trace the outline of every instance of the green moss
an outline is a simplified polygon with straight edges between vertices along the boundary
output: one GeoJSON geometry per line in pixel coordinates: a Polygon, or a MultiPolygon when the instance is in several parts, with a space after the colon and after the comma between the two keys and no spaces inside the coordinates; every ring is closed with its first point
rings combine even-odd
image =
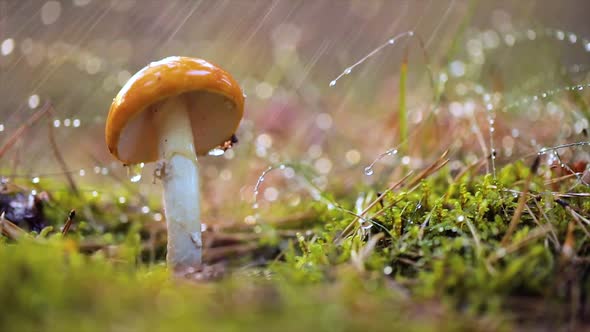
{"type": "MultiPolygon", "coordinates": [[[[314,212],[302,222],[290,225],[298,230],[295,237],[283,237],[280,232],[291,229],[285,226],[260,225],[244,232],[261,235],[251,240],[270,250],[260,267],[258,255],[241,255],[239,260],[227,260],[229,273],[220,281],[194,282],[171,278],[163,265],[161,253],[153,263],[145,255],[147,235],[145,218],[131,206],[101,205],[90,197],[75,198],[57,193],[47,211],[54,230],[63,224],[67,206],[92,211],[65,237],[47,228],[40,236],[14,241],[3,238],[0,248],[0,302],[3,308],[0,318],[0,330],[95,331],[113,330],[150,331],[198,328],[205,330],[312,330],[317,331],[394,330],[417,331],[500,330],[509,328],[509,323],[527,318],[527,311],[513,311],[512,302],[525,298],[532,303],[549,303],[547,318],[564,317],[572,290],[588,291],[588,267],[564,257],[561,250],[572,218],[539,179],[534,179],[535,189],[527,203],[532,215],[524,214],[506,247],[501,242],[519,199],[514,192],[530,170],[517,162],[500,170],[495,180],[490,176],[467,176],[454,183],[445,169],[424,179],[416,188],[402,188],[386,195],[366,215],[372,226],[362,228],[351,214],[313,202],[301,209],[314,212]],[[123,227],[111,221],[126,212],[129,220],[123,227]],[[98,250],[83,249],[89,240],[99,242],[98,250]],[[354,231],[346,236],[341,234],[352,223],[354,231]]],[[[578,225],[574,232],[576,253],[588,253],[590,248],[585,234],[578,225]]],[[[582,214],[588,210],[587,201],[565,198],[572,208],[582,214]]],[[[347,207],[357,198],[347,194],[336,199],[347,207]]],[[[577,187],[579,193],[587,188],[577,187]]]]}

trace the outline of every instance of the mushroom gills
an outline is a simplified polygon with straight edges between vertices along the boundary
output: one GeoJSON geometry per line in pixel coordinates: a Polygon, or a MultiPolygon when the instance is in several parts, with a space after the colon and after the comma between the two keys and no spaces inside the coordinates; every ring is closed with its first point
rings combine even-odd
{"type": "Polygon", "coordinates": [[[167,223],[168,233],[167,259],[170,264],[176,267],[200,265],[202,252],[200,214],[200,195],[198,166],[191,125],[186,100],[181,96],[176,96],[163,101],[153,108],[154,120],[157,125],[159,148],[159,157],[164,163],[162,175],[164,206],[167,223]]]}
{"type": "Polygon", "coordinates": [[[127,164],[136,164],[142,162],[153,162],[159,158],[156,152],[159,144],[157,136],[151,133],[160,132],[161,121],[154,118],[159,117],[157,113],[167,113],[161,108],[168,99],[177,99],[185,103],[192,128],[193,144],[198,155],[206,155],[211,150],[221,145],[233,135],[240,120],[240,114],[236,110],[236,105],[225,96],[206,91],[194,91],[180,94],[150,105],[143,111],[138,114],[129,121],[121,132],[118,147],[120,159],[127,164]]]}

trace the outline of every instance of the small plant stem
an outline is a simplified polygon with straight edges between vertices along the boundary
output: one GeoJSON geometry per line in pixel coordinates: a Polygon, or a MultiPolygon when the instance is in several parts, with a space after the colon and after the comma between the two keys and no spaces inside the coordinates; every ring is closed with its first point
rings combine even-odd
{"type": "MultiPolygon", "coordinates": [[[[575,226],[573,222],[571,220],[568,224],[568,226],[566,236],[564,243],[562,247],[561,254],[563,258],[564,259],[568,261],[574,256],[575,256],[575,245],[574,230],[575,226]]],[[[575,217],[573,218],[576,219],[575,214],[571,214],[575,217]]]]}

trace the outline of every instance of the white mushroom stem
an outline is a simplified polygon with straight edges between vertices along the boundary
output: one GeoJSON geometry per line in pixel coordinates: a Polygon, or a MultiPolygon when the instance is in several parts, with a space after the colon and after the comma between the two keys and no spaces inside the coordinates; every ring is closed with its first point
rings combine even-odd
{"type": "Polygon", "coordinates": [[[172,97],[158,105],[154,118],[159,129],[159,153],[164,162],[162,176],[164,201],[168,232],[167,253],[167,261],[169,266],[175,268],[200,265],[202,252],[200,213],[200,192],[198,167],[193,138],[191,123],[185,101],[182,97],[172,97]]]}

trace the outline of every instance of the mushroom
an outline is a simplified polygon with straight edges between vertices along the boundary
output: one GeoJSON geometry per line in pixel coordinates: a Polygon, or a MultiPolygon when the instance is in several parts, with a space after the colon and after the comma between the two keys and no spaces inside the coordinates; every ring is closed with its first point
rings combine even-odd
{"type": "Polygon", "coordinates": [[[173,56],[150,64],[131,77],[114,99],[107,118],[105,132],[107,146],[113,156],[127,165],[159,161],[157,171],[163,184],[163,195],[168,232],[167,255],[168,265],[175,268],[200,266],[202,253],[200,214],[200,195],[197,157],[217,148],[227,148],[235,139],[234,134],[243,115],[244,95],[238,83],[224,70],[202,59],[173,56]]]}

